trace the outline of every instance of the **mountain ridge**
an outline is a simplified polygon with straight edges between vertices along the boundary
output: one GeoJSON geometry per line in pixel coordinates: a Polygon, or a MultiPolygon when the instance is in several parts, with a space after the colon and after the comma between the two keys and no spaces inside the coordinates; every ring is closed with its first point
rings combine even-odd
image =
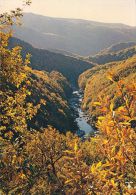
{"type": "Polygon", "coordinates": [[[129,27],[136,28],[136,26],[133,26],[122,23],[118,23],[114,22],[116,23],[112,22],[111,23],[109,22],[104,22],[92,20],[87,19],[75,18],[70,17],[72,18],[60,17],[56,17],[48,16],[40,14],[29,12],[24,12],[24,15],[27,15],[25,16],[30,15],[36,15],[40,17],[44,17],[48,19],[64,20],[69,21],[74,21],[85,22],[89,22],[93,24],[95,24],[108,25],[106,26],[112,25],[122,27],[120,26],[129,27]]]}
{"type": "Polygon", "coordinates": [[[94,66],[94,64],[88,61],[79,59],[80,58],[68,56],[61,54],[52,52],[47,50],[35,48],[30,44],[17,38],[11,38],[9,44],[10,48],[12,48],[15,46],[20,46],[24,49],[23,50],[22,54],[24,58],[26,54],[29,53],[32,55],[31,59],[31,63],[30,65],[33,69],[45,71],[50,72],[54,70],[55,70],[61,73],[70,81],[72,85],[77,86],[77,80],[79,75],[86,70],[89,69],[94,66]]]}
{"type": "Polygon", "coordinates": [[[91,62],[99,64],[103,64],[116,61],[126,60],[126,59],[135,55],[136,55],[136,42],[127,42],[125,43],[119,43],[115,45],[113,45],[110,47],[104,50],[103,50],[97,54],[96,55],[87,57],[86,59],[91,61],[91,62]]]}
{"type": "Polygon", "coordinates": [[[71,19],[55,18],[38,15],[29,13],[29,15],[25,13],[22,19],[22,26],[18,28],[19,27],[14,27],[15,35],[16,37],[21,39],[31,44],[36,47],[49,50],[51,49],[62,50],[67,51],[71,53],[76,53],[76,54],[85,56],[89,55],[93,55],[97,53],[103,49],[108,47],[113,44],[120,42],[132,41],[136,41],[136,28],[122,24],[111,24],[107,23],[95,22],[87,20],[75,19],[71,19]]]}

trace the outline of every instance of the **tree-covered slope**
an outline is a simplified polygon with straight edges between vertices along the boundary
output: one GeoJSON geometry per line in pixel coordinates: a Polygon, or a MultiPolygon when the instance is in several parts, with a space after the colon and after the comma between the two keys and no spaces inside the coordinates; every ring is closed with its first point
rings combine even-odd
{"type": "Polygon", "coordinates": [[[100,98],[104,99],[102,98],[108,97],[109,101],[109,103],[112,99],[114,103],[115,108],[116,107],[120,106],[121,102],[120,103],[120,98],[117,99],[115,95],[116,91],[116,84],[109,79],[109,77],[113,77],[113,80],[118,81],[123,80],[123,82],[127,84],[131,81],[132,81],[136,82],[136,55],[126,60],[118,62],[113,62],[103,65],[98,65],[95,67],[87,71],[80,75],[79,80],[79,85],[84,91],[84,97],[82,105],[83,109],[87,110],[90,116],[95,120],[97,116],[101,115],[98,108],[94,106],[94,102],[99,102],[100,98]]]}
{"type": "MultiPolygon", "coordinates": [[[[12,49],[8,49],[8,40],[11,35],[4,30],[11,27],[22,14],[19,8],[9,13],[5,13],[0,16],[1,27],[5,32],[0,32],[0,63],[1,68],[0,71],[0,195],[14,194],[27,195],[33,194],[44,195],[44,194],[53,195],[98,195],[102,194],[111,195],[117,194],[124,195],[136,195],[136,179],[135,175],[136,169],[136,147],[135,143],[136,139],[136,84],[135,75],[136,56],[120,63],[115,62],[111,64],[94,67],[94,77],[92,76],[91,70],[87,71],[86,81],[90,91],[95,91],[97,85],[99,86],[94,97],[98,96],[103,91],[100,101],[94,103],[99,107],[102,112],[102,116],[98,120],[97,126],[99,133],[94,136],[84,140],[84,141],[69,131],[65,135],[52,127],[42,128],[46,123],[45,114],[48,119],[48,124],[51,124],[53,118],[56,127],[57,123],[56,118],[58,116],[63,128],[64,121],[67,124],[68,119],[62,117],[64,109],[69,119],[69,109],[67,109],[67,98],[71,91],[70,86],[66,78],[61,74],[55,71],[49,73],[44,71],[33,70],[29,67],[30,61],[30,55],[28,54],[22,58],[20,46],[12,49]],[[108,72],[110,67],[108,78],[109,82],[104,83],[108,72]],[[30,130],[31,125],[38,128],[30,130]]],[[[30,0],[25,3],[30,5],[30,0]]],[[[94,112],[95,106],[92,110],[94,112]]]]}
{"type": "Polygon", "coordinates": [[[50,73],[44,71],[44,72],[36,70],[32,70],[30,81],[31,83],[30,90],[31,94],[28,99],[28,101],[32,102],[35,106],[39,103],[41,99],[45,101],[45,105],[42,105],[35,116],[29,121],[28,120],[29,128],[38,129],[44,128],[50,125],[58,129],[62,132],[64,132],[68,130],[73,130],[74,132],[74,127],[76,127],[74,123],[74,120],[72,116],[72,111],[69,107],[68,101],[67,101],[70,94],[71,94],[72,90],[70,85],[66,78],[60,73],[55,71],[53,71],[50,73]]]}
{"type": "Polygon", "coordinates": [[[88,58],[91,62],[99,64],[103,64],[114,61],[119,61],[124,60],[130,57],[131,57],[136,54],[136,43],[134,42],[125,42],[127,43],[122,43],[116,44],[106,49],[101,51],[101,52],[96,55],[88,57],[87,60],[88,58]]]}
{"type": "Polygon", "coordinates": [[[21,53],[21,48],[17,46],[10,49],[8,47],[8,40],[11,34],[1,33],[2,40],[1,53],[1,69],[0,73],[1,77],[0,97],[1,101],[0,108],[1,112],[0,113],[1,124],[3,132],[2,133],[4,138],[5,134],[11,131],[17,136],[19,131],[20,132],[27,129],[32,130],[36,130],[40,131],[49,125],[53,126],[63,132],[65,133],[68,130],[74,131],[76,126],[74,122],[73,113],[69,106],[68,99],[72,92],[71,86],[67,79],[60,73],[56,71],[52,71],[50,72],[34,70],[29,67],[30,63],[30,55],[23,53],[23,59],[21,53]]]}
{"type": "Polygon", "coordinates": [[[15,36],[39,48],[48,49],[52,49],[63,50],[82,55],[86,56],[92,54],[92,55],[97,53],[101,50],[119,42],[136,41],[136,28],[121,24],[109,24],[103,23],[84,20],[75,19],[71,19],[53,18],[34,14],[30,13],[25,13],[23,19],[23,26],[15,28],[15,36]]]}
{"type": "Polygon", "coordinates": [[[119,43],[111,45],[111,46],[106,49],[102,50],[101,53],[107,53],[108,51],[108,53],[112,52],[110,53],[118,52],[125,49],[135,46],[136,46],[136,42],[119,42],[119,43]]]}
{"type": "Polygon", "coordinates": [[[91,68],[93,65],[92,63],[84,60],[79,59],[75,57],[72,57],[61,54],[51,52],[47,50],[38,49],[33,47],[29,44],[16,38],[12,38],[10,41],[10,48],[11,48],[17,45],[22,47],[23,49],[23,56],[25,56],[27,52],[31,54],[31,64],[30,64],[33,69],[42,70],[44,70],[50,72],[54,70],[55,70],[62,73],[73,85],[77,84],[77,80],[79,75],[86,70],[91,68]]]}

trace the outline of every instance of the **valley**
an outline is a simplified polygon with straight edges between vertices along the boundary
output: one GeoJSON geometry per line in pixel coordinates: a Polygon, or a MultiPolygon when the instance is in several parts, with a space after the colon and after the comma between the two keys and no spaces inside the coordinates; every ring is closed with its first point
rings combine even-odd
{"type": "Polygon", "coordinates": [[[74,102],[73,94],[75,89],[80,90],[78,86],[78,78],[81,73],[95,65],[87,60],[81,59],[77,56],[75,57],[57,53],[54,53],[47,50],[43,50],[33,47],[29,44],[16,38],[11,38],[9,44],[9,48],[13,48],[14,46],[18,46],[22,47],[22,54],[24,58],[28,51],[31,55],[31,62],[30,66],[36,70],[33,70],[32,79],[33,87],[32,92],[30,97],[32,102],[35,98],[35,105],[42,97],[47,103],[44,109],[44,106],[30,122],[29,120],[29,126],[37,129],[41,127],[43,128],[49,125],[53,126],[63,133],[69,130],[73,132],[78,132],[76,131],[81,130],[87,134],[92,132],[91,126],[87,123],[86,118],[87,118],[84,113],[80,108],[81,104],[81,97],[80,93],[77,93],[75,98],[77,102],[74,102]],[[54,92],[56,97],[54,107],[51,101],[51,97],[54,92]],[[66,105],[65,107],[60,105],[63,105],[62,101],[64,101],[66,105]],[[57,98],[59,97],[63,99],[58,102],[57,98]],[[60,87],[62,91],[63,89],[64,94],[61,94],[60,87]],[[33,94],[36,89],[37,93],[33,94]],[[48,93],[52,93],[49,96],[48,93]],[[71,101],[73,102],[71,107],[71,101]],[[53,87],[57,87],[56,89],[53,87]],[[58,111],[62,111],[62,113],[58,111]]]}
{"type": "MultiPolygon", "coordinates": [[[[105,85],[107,79],[100,74],[106,75],[110,71],[118,66],[119,63],[124,63],[124,61],[136,55],[136,46],[135,27],[131,27],[121,24],[108,24],[90,21],[69,19],[63,19],[47,17],[42,16],[29,13],[25,13],[23,19],[23,25],[21,27],[14,27],[14,35],[17,36],[10,39],[9,47],[11,48],[17,45],[23,47],[22,54],[24,58],[28,51],[31,55],[31,67],[36,70],[48,72],[56,71],[61,73],[67,80],[71,89],[68,93],[68,95],[65,100],[69,110],[69,122],[64,126],[59,122],[55,124],[53,120],[57,121],[57,111],[55,111],[51,118],[55,117],[49,125],[52,125],[64,133],[68,129],[74,132],[78,130],[78,125],[80,130],[86,129],[90,129],[90,123],[96,128],[96,124],[99,114],[97,110],[91,105],[93,101],[97,101],[97,97],[93,98],[93,94],[101,95],[101,89],[103,84],[106,92],[105,85]],[[71,109],[69,103],[69,98],[72,99],[73,97],[74,88],[80,89],[84,92],[81,104],[78,100],[71,109]],[[94,84],[96,85],[90,87],[91,80],[96,76],[96,80],[106,80],[100,84],[100,90],[96,92],[95,88],[99,88],[99,81],[94,84]],[[73,112],[75,112],[80,116],[76,118],[73,112]],[[87,112],[88,118],[87,123],[85,116],[87,112]],[[37,31],[35,28],[35,21],[37,24],[37,31]],[[33,34],[33,39],[28,35],[33,34]],[[104,40],[104,37],[108,37],[108,39],[104,40]],[[102,35],[106,32],[106,36],[102,35]],[[97,78],[97,73],[100,78],[97,78]],[[75,107],[76,103],[79,106],[75,107]],[[66,41],[69,40],[69,43],[66,41]]],[[[114,92],[113,93],[109,94],[112,96],[114,92]]],[[[121,74],[127,74],[126,72],[121,74]]],[[[58,118],[60,122],[59,116],[58,118]]]]}
{"type": "MultiPolygon", "coordinates": [[[[58,97],[60,96],[65,103],[67,107],[63,108],[56,102],[58,101],[56,98],[53,110],[51,105],[52,100],[50,99],[45,108],[44,108],[31,120],[30,124],[30,128],[34,127],[34,123],[39,125],[34,128],[46,127],[49,125],[53,126],[63,133],[69,130],[73,132],[77,132],[81,130],[80,134],[93,134],[95,132],[97,119],[100,114],[97,109],[98,108],[94,109],[92,102],[98,101],[97,96],[103,93],[102,89],[106,90],[109,82],[107,78],[108,72],[115,72],[117,68],[122,66],[121,70],[121,76],[120,78],[134,75],[133,79],[135,79],[135,63],[131,66],[129,62],[129,58],[135,61],[136,50],[135,49],[135,42],[127,42],[114,45],[102,51],[95,56],[87,58],[80,58],[80,56],[75,56],[69,53],[68,55],[63,53],[63,54],[51,52],[50,51],[36,48],[33,47],[29,44],[16,38],[12,38],[9,43],[9,47],[12,48],[15,46],[21,46],[23,49],[22,55],[25,56],[28,52],[31,53],[31,62],[30,66],[34,69],[34,74],[39,77],[37,85],[38,94],[41,94],[42,89],[45,83],[45,90],[43,99],[47,100],[46,96],[48,97],[46,93],[46,86],[50,85],[47,89],[52,95],[55,92],[58,97]],[[60,94],[61,91],[54,88],[56,84],[54,86],[53,82],[58,84],[57,88],[61,87],[65,94],[60,94]],[[48,79],[52,79],[53,77],[55,80],[48,83],[48,79]],[[95,80],[95,76],[97,81],[94,85],[92,80],[95,80]],[[126,68],[121,65],[125,65],[126,63],[126,68]],[[98,80],[101,80],[100,85],[98,80]],[[96,88],[98,90],[96,93],[96,88]],[[52,110],[54,112],[49,112],[52,110]],[[92,100],[90,101],[91,96],[92,100]]],[[[40,96],[38,98],[36,94],[30,98],[40,100],[40,96]]],[[[113,92],[109,92],[112,97],[114,93],[114,89],[113,92]]],[[[119,71],[117,74],[120,75],[119,71]]],[[[34,86],[35,89],[35,83],[34,86]]]]}
{"type": "MultiPolygon", "coordinates": [[[[136,98],[136,27],[134,27],[119,23],[108,23],[91,21],[80,19],[73,19],[48,17],[31,13],[24,13],[20,7],[0,15],[0,195],[110,195],[136,195],[136,189],[136,98]],[[21,18],[23,23],[20,27],[21,18]]],[[[24,0],[22,6],[31,6],[31,0],[24,0]]],[[[50,9],[54,12],[57,8],[54,4],[54,0],[50,9]]],[[[73,9],[73,4],[68,1],[73,9]]],[[[37,6],[41,6],[39,0],[37,6]]],[[[84,6],[85,2],[79,2],[84,6]]],[[[92,6],[97,1],[93,1],[92,6]]],[[[118,2],[110,1],[115,4],[118,2]]],[[[122,11],[123,6],[119,7],[122,11]]]]}

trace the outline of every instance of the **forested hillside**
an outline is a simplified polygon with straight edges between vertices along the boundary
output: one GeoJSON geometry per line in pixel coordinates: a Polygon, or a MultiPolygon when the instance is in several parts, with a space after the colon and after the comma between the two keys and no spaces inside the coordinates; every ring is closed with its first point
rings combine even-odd
{"type": "Polygon", "coordinates": [[[38,15],[30,13],[25,13],[23,19],[23,25],[20,27],[15,27],[14,29],[16,37],[29,43],[38,48],[48,49],[54,49],[68,51],[76,54],[85,56],[92,55],[97,53],[103,49],[108,47],[119,42],[136,41],[136,28],[121,24],[117,24],[109,23],[109,24],[91,21],[86,20],[74,19],[69,19],[55,18],[38,15]]]}
{"type": "Polygon", "coordinates": [[[125,49],[135,46],[136,46],[136,42],[119,42],[119,43],[112,45],[106,49],[105,48],[102,52],[101,50],[101,53],[112,52],[110,53],[118,52],[125,49]]]}
{"type": "Polygon", "coordinates": [[[45,101],[45,105],[42,105],[36,114],[32,119],[28,121],[28,126],[29,128],[38,130],[42,128],[44,128],[50,125],[58,129],[59,129],[59,131],[64,133],[69,130],[69,131],[73,131],[77,129],[77,127],[74,121],[72,110],[70,108],[68,102],[68,96],[69,98],[72,91],[72,89],[66,78],[60,73],[55,71],[52,71],[51,73],[34,70],[33,70],[31,74],[30,82],[31,82],[30,92],[31,94],[28,99],[28,101],[32,102],[35,106],[39,103],[41,99],[45,101]]]}
{"type": "MultiPolygon", "coordinates": [[[[23,63],[23,59],[21,59],[21,47],[17,46],[8,51],[7,47],[6,50],[8,52],[12,54],[7,54],[7,57],[3,59],[3,63],[8,63],[4,70],[6,75],[9,74],[12,69],[12,73],[9,77],[9,80],[15,76],[14,81],[18,85],[16,87],[8,81],[4,84],[5,88],[4,91],[8,91],[14,94],[16,98],[20,95],[15,93],[18,93],[18,89],[21,84],[21,80],[26,79],[27,75],[27,70],[29,75],[26,83],[28,90],[23,81],[22,85],[24,85],[24,89],[20,89],[20,93],[22,92],[22,98],[26,98],[26,104],[28,104],[28,110],[33,104],[36,108],[38,105],[38,109],[30,110],[35,112],[34,117],[31,117],[26,120],[29,129],[33,129],[38,130],[45,128],[49,125],[53,126],[58,129],[63,133],[69,130],[74,131],[77,127],[74,122],[73,113],[68,104],[68,99],[72,93],[72,89],[70,84],[64,76],[60,73],[56,71],[51,71],[50,73],[43,71],[33,70],[29,68],[31,67],[27,67],[25,72],[25,66],[20,68],[20,63],[23,63]],[[12,66],[12,64],[16,57],[17,61],[12,66]],[[41,99],[44,104],[40,105],[41,99]],[[12,67],[8,69],[8,65],[12,67]],[[27,91],[23,91],[21,90],[25,90],[27,91]],[[29,85],[30,82],[30,87],[29,85]]],[[[24,64],[29,63],[27,58],[25,62],[25,55],[24,58],[24,64]]],[[[27,53],[28,58],[31,56],[27,53]]],[[[13,102],[13,107],[15,106],[13,102]]],[[[3,37],[4,40],[4,34],[3,37]]],[[[8,97],[7,100],[8,102],[8,97]]]]}
{"type": "Polygon", "coordinates": [[[83,109],[87,110],[94,122],[96,122],[96,118],[102,114],[99,109],[99,106],[97,107],[94,102],[99,102],[101,98],[107,98],[108,103],[109,102],[113,102],[113,106],[115,109],[121,106],[122,104],[121,100],[120,95],[116,95],[117,90],[115,82],[113,82],[107,77],[112,77],[113,80],[118,81],[123,81],[124,85],[129,85],[130,81],[135,83],[136,81],[136,55],[124,61],[117,62],[113,62],[103,65],[98,65],[95,67],[87,71],[80,75],[79,80],[79,85],[84,91],[84,97],[82,105],[83,109]]]}
{"type": "Polygon", "coordinates": [[[101,52],[94,56],[91,56],[87,58],[89,60],[94,63],[100,64],[104,64],[110,62],[125,60],[126,59],[133,56],[134,55],[136,55],[136,43],[134,42],[129,42],[127,43],[121,43],[111,46],[111,47],[101,51],[101,52]]]}
{"type": "Polygon", "coordinates": [[[47,50],[39,49],[33,47],[29,44],[25,42],[15,38],[12,38],[10,41],[10,48],[11,48],[17,45],[22,47],[23,49],[22,55],[24,56],[28,53],[32,54],[31,55],[31,61],[30,65],[33,69],[42,70],[50,72],[54,70],[61,72],[73,85],[77,85],[77,80],[79,75],[86,70],[92,67],[93,65],[94,64],[88,61],[82,60],[81,60],[76,57],[72,57],[56,53],[51,52],[47,50]]]}
{"type": "MultiPolygon", "coordinates": [[[[136,195],[136,135],[136,55],[125,60],[117,62],[112,62],[102,65],[97,65],[94,67],[87,62],[78,59],[63,55],[56,54],[43,50],[35,49],[28,44],[18,40],[23,45],[23,49],[19,46],[9,45],[12,36],[11,27],[17,23],[22,14],[22,10],[18,8],[8,13],[4,13],[0,15],[0,111],[0,195],[86,195],[136,195]],[[72,84],[76,83],[79,73],[91,66],[92,68],[81,74],[78,81],[84,93],[82,105],[83,109],[87,111],[89,116],[93,119],[98,130],[95,134],[84,137],[78,137],[74,130],[75,125],[73,121],[72,114],[68,101],[72,91],[71,85],[67,79],[68,77],[72,84]],[[33,57],[31,59],[31,54],[25,52],[32,52],[33,57]],[[30,68],[35,66],[35,69],[30,68]],[[38,70],[38,63],[40,67],[38,70]],[[55,66],[53,64],[57,62],[55,66]]],[[[26,0],[22,3],[29,6],[32,1],[26,0]]],[[[79,96],[81,102],[83,96],[79,96]]],[[[76,95],[79,92],[75,91],[76,95]]]]}

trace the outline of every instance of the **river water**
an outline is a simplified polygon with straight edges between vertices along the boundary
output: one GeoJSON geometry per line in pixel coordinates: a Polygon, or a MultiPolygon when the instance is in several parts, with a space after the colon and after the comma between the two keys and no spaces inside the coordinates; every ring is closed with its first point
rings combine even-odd
{"type": "Polygon", "coordinates": [[[85,135],[93,134],[95,132],[91,125],[88,122],[89,118],[86,113],[82,111],[81,106],[81,104],[83,96],[82,92],[79,90],[75,91],[74,90],[72,96],[70,100],[70,104],[73,110],[74,110],[74,114],[75,120],[78,126],[77,135],[78,133],[79,132],[84,132],[85,135]]]}

